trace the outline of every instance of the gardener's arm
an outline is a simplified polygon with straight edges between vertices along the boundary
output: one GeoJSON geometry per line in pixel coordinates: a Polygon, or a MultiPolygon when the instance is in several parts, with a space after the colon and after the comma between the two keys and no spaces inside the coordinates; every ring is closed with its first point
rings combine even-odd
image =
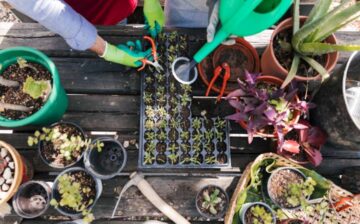
{"type": "Polygon", "coordinates": [[[107,43],[99,36],[98,36],[96,28],[67,4],[60,0],[7,0],[13,7],[37,21],[50,30],[62,36],[65,40],[73,49],[80,50],[91,50],[101,56],[106,60],[122,64],[133,67],[137,67],[142,64],[138,61],[145,56],[146,52],[139,52],[131,51],[125,46],[117,47],[107,43]]]}

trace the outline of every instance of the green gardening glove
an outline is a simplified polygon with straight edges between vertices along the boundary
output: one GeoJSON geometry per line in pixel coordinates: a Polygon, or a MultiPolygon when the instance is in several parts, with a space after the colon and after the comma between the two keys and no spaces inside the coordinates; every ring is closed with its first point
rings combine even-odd
{"type": "Polygon", "coordinates": [[[151,54],[151,48],[146,51],[142,51],[142,49],[140,41],[133,42],[129,41],[126,45],[120,44],[122,45],[115,46],[108,43],[106,43],[106,49],[104,55],[100,56],[102,57],[106,60],[112,62],[120,64],[131,67],[140,67],[142,64],[141,60],[145,58],[149,55],[151,54]]]}
{"type": "Polygon", "coordinates": [[[144,8],[145,24],[146,24],[145,28],[149,31],[150,35],[154,38],[160,33],[165,23],[165,15],[160,3],[159,0],[144,0],[144,8]]]}

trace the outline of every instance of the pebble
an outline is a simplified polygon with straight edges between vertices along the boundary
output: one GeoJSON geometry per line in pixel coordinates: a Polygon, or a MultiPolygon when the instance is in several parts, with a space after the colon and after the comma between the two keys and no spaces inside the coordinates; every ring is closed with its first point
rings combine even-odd
{"type": "Polygon", "coordinates": [[[6,180],[2,177],[0,177],[0,185],[2,185],[5,181],[6,180]]]}
{"type": "Polygon", "coordinates": [[[4,170],[3,177],[4,178],[7,180],[11,178],[12,177],[12,173],[10,168],[8,167],[4,170]]]}
{"type": "Polygon", "coordinates": [[[12,161],[10,160],[12,159],[8,156],[4,159],[8,162],[12,161]]]}
{"type": "Polygon", "coordinates": [[[14,162],[9,162],[8,167],[11,167],[9,168],[14,169],[15,167],[15,166],[14,162]]]}
{"type": "Polygon", "coordinates": [[[0,155],[3,159],[4,158],[7,156],[8,152],[5,148],[1,148],[0,155]]]}
{"type": "Polygon", "coordinates": [[[128,142],[127,140],[123,142],[123,144],[124,148],[128,148],[129,146],[129,140],[128,142]]]}
{"type": "Polygon", "coordinates": [[[10,184],[11,185],[13,181],[13,178],[6,180],[6,184],[10,184]]]}
{"type": "Polygon", "coordinates": [[[4,183],[1,187],[2,190],[4,191],[8,191],[10,187],[9,185],[5,184],[4,183]]]}

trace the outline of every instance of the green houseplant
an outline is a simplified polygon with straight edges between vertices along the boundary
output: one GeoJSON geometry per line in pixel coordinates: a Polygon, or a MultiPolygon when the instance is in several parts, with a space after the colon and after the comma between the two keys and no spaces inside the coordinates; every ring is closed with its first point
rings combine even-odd
{"type": "MultiPolygon", "coordinates": [[[[0,73],[2,74],[12,65],[17,63],[19,58],[22,58],[30,63],[39,65],[46,69],[51,75],[51,89],[42,106],[37,111],[32,113],[27,116],[20,119],[10,119],[4,116],[0,116],[0,126],[9,127],[18,127],[28,125],[46,125],[58,121],[62,116],[66,110],[68,104],[68,100],[65,92],[60,82],[60,78],[57,70],[53,62],[43,53],[35,49],[27,47],[16,47],[7,49],[0,51],[0,60],[1,68],[0,73]]],[[[37,88],[47,85],[46,83],[38,83],[37,88]]],[[[29,79],[28,82],[34,84],[33,80],[29,79]]],[[[13,88],[19,88],[23,85],[21,85],[13,88]]],[[[26,67],[31,68],[32,64],[26,67]]],[[[17,84],[13,82],[12,84],[17,84]]]]}
{"type": "Polygon", "coordinates": [[[299,0],[294,0],[294,14],[293,18],[283,21],[274,32],[269,45],[265,51],[262,58],[262,69],[265,74],[277,74],[286,77],[285,81],[282,86],[284,88],[295,78],[300,81],[317,80],[321,79],[322,81],[329,77],[329,72],[335,67],[338,56],[338,51],[353,51],[360,50],[360,45],[341,45],[336,43],[336,39],[333,33],[360,16],[360,2],[350,5],[351,0],[345,0],[338,6],[332,10],[329,10],[332,0],[318,0],[308,17],[300,17],[299,12],[299,0]]]}

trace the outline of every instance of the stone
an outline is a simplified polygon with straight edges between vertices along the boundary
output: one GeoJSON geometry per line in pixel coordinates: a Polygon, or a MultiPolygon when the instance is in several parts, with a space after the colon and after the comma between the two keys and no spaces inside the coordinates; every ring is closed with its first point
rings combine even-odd
{"type": "Polygon", "coordinates": [[[3,177],[4,178],[7,180],[12,178],[12,173],[10,168],[8,167],[4,170],[3,177]]]}
{"type": "Polygon", "coordinates": [[[5,181],[6,180],[2,177],[0,177],[0,187],[5,181]]]}
{"type": "Polygon", "coordinates": [[[10,156],[7,156],[6,158],[5,156],[5,160],[8,162],[12,161],[11,160],[10,156]]]}
{"type": "Polygon", "coordinates": [[[6,184],[10,184],[11,185],[13,181],[13,178],[9,178],[11,179],[6,180],[6,184]]]}
{"type": "Polygon", "coordinates": [[[9,190],[10,186],[6,184],[3,184],[1,187],[2,191],[6,191],[7,192],[9,190]]]}
{"type": "Polygon", "coordinates": [[[3,159],[4,158],[8,155],[8,153],[7,149],[3,148],[1,148],[0,155],[3,159]]]}
{"type": "Polygon", "coordinates": [[[8,168],[9,167],[12,169],[16,168],[15,167],[15,163],[13,162],[9,162],[8,164],[8,168]]]}

